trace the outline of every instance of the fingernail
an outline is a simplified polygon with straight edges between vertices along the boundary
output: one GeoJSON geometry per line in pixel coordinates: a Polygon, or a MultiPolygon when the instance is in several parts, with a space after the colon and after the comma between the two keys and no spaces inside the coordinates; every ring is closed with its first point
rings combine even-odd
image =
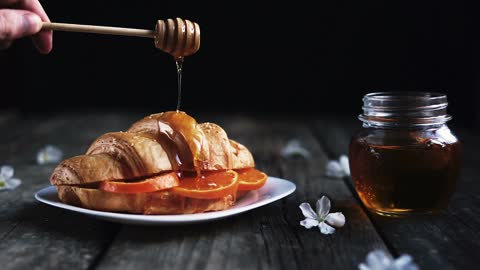
{"type": "Polygon", "coordinates": [[[39,16],[29,13],[27,13],[23,15],[23,22],[24,32],[29,34],[33,34],[39,32],[41,28],[41,20],[39,16]]]}

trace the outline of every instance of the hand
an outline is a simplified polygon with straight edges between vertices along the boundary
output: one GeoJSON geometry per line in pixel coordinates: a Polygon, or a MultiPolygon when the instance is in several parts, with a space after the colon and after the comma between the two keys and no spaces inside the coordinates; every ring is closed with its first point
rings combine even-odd
{"type": "Polygon", "coordinates": [[[52,48],[52,31],[40,31],[42,26],[42,21],[51,22],[38,0],[0,0],[0,50],[8,48],[15,39],[21,38],[27,36],[32,36],[34,44],[40,53],[49,53],[52,48]]]}

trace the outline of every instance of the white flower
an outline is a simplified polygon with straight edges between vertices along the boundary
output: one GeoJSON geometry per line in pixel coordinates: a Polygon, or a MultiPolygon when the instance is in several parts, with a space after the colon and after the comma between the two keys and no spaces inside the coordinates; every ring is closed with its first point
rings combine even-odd
{"type": "Polygon", "coordinates": [[[286,158],[288,157],[297,155],[306,158],[310,157],[310,155],[309,151],[304,148],[300,143],[301,142],[295,139],[294,139],[292,140],[291,140],[283,147],[281,151],[281,155],[286,158]]]}
{"type": "Polygon", "coordinates": [[[21,184],[21,180],[20,179],[12,178],[14,174],[14,168],[11,166],[6,165],[0,167],[0,190],[10,189],[14,189],[20,185],[21,184]]]}
{"type": "Polygon", "coordinates": [[[346,176],[350,176],[349,160],[347,156],[345,155],[341,155],[339,159],[339,162],[346,176]]]}
{"type": "Polygon", "coordinates": [[[340,212],[330,213],[331,203],[328,197],[322,196],[316,203],[316,208],[317,212],[314,212],[312,208],[309,203],[303,203],[299,206],[303,214],[306,218],[299,223],[307,229],[318,226],[322,234],[332,234],[336,231],[332,226],[338,227],[342,227],[345,223],[345,216],[340,212]]]}
{"type": "Polygon", "coordinates": [[[349,161],[347,156],[345,155],[341,155],[338,161],[336,160],[332,160],[328,161],[326,168],[326,175],[329,177],[340,178],[351,175],[350,174],[349,161]]]}
{"type": "Polygon", "coordinates": [[[61,161],[63,156],[63,152],[57,147],[52,145],[48,145],[38,151],[37,156],[37,163],[41,165],[46,164],[53,163],[57,163],[61,161]]]}
{"type": "Polygon", "coordinates": [[[369,252],[366,258],[366,264],[362,263],[358,266],[358,270],[418,270],[419,268],[413,261],[412,257],[409,255],[402,255],[396,259],[392,259],[391,255],[382,250],[376,250],[369,252]]]}

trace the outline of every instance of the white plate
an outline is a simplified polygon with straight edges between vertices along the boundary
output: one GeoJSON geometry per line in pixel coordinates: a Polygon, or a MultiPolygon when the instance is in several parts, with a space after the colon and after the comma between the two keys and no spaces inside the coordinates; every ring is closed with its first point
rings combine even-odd
{"type": "Polygon", "coordinates": [[[250,192],[245,196],[237,201],[234,206],[228,209],[220,211],[194,214],[174,215],[150,215],[128,214],[91,210],[62,203],[58,198],[56,188],[52,186],[41,189],[35,194],[35,198],[39,201],[50,205],[69,210],[92,216],[100,219],[127,224],[152,225],[164,225],[183,224],[203,222],[215,220],[238,214],[255,208],[260,207],[285,197],[294,192],[296,188],[295,184],[287,180],[274,177],[268,177],[266,184],[261,188],[255,191],[250,192]]]}

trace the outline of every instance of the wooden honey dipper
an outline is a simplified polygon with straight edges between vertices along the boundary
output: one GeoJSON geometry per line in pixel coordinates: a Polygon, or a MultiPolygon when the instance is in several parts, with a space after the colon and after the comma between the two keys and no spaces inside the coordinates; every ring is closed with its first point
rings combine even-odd
{"type": "Polygon", "coordinates": [[[149,38],[154,38],[155,47],[163,51],[172,55],[177,58],[180,57],[192,55],[198,51],[200,47],[200,29],[198,24],[190,21],[179,18],[174,19],[158,20],[154,30],[150,30],[126,28],[89,25],[44,22],[42,26],[42,30],[49,30],[77,32],[114,35],[142,37],[149,38]]]}

